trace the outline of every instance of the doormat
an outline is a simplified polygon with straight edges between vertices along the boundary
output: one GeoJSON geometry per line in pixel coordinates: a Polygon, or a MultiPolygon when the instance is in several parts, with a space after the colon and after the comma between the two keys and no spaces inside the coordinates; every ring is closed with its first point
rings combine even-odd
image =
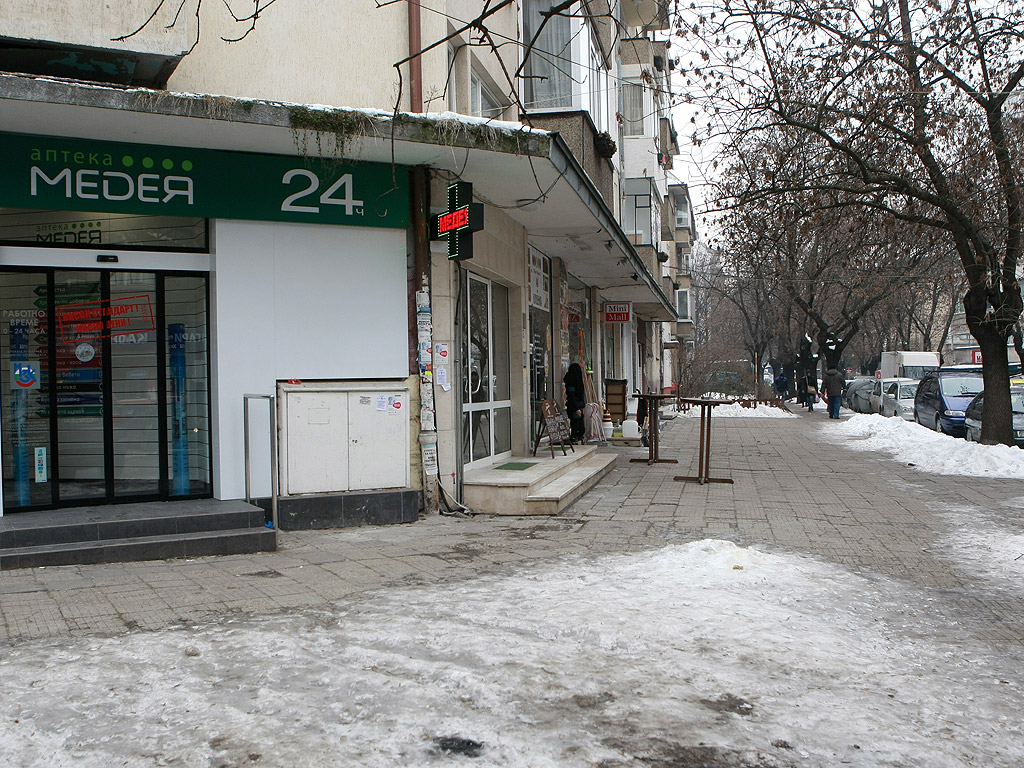
{"type": "Polygon", "coordinates": [[[495,467],[495,469],[500,470],[521,471],[533,466],[537,463],[535,462],[509,462],[495,467]]]}

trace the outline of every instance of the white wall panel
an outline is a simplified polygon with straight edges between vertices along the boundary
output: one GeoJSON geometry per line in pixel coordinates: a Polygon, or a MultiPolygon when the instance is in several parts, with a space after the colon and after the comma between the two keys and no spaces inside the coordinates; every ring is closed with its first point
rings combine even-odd
{"type": "MultiPolygon", "coordinates": [[[[406,231],[259,222],[216,221],[213,236],[214,249],[211,291],[214,413],[215,421],[215,497],[236,499],[244,495],[242,396],[247,393],[274,394],[277,380],[404,379],[408,374],[408,316],[406,286],[406,231]]],[[[270,494],[269,449],[263,412],[253,409],[252,490],[257,497],[270,494]]]]}

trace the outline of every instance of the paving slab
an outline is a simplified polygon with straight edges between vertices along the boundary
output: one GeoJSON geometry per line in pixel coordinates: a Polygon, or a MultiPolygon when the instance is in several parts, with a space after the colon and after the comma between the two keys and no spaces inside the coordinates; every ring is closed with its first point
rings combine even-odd
{"type": "Polygon", "coordinates": [[[339,602],[405,583],[461,581],[567,555],[635,551],[704,538],[728,539],[740,545],[805,554],[868,574],[900,579],[929,591],[950,616],[970,617],[977,638],[993,644],[1024,645],[1024,606],[1019,598],[991,588],[949,550],[970,521],[984,519],[1016,533],[1024,532],[1024,484],[1017,480],[930,475],[880,454],[856,450],[828,434],[837,425],[823,411],[797,412],[794,419],[712,418],[711,475],[733,479],[733,484],[701,484],[674,481],[675,475],[695,472],[699,419],[679,417],[662,426],[661,455],[680,459],[678,465],[631,463],[629,459],[647,455],[642,447],[601,447],[619,457],[613,470],[571,507],[552,517],[443,517],[433,513],[412,524],[319,531],[281,532],[278,552],[151,562],[53,567],[0,572],[0,644],[36,639],[152,630],[232,616],[327,608],[339,602]]]}

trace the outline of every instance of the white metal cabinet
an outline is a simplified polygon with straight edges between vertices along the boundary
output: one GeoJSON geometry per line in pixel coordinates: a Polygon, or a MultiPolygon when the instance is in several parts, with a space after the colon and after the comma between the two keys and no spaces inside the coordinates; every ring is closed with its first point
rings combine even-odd
{"type": "Polygon", "coordinates": [[[410,460],[408,390],[391,382],[314,383],[284,384],[279,386],[281,409],[281,487],[283,495],[324,493],[408,487],[410,460]]]}

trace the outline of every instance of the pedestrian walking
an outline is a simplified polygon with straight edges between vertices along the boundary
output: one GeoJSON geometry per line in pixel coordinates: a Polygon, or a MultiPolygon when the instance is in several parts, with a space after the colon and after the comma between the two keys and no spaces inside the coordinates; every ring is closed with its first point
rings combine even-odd
{"type": "Polygon", "coordinates": [[[800,377],[797,382],[797,400],[798,404],[804,407],[808,406],[807,397],[807,381],[806,377],[800,377]]]}
{"type": "Polygon", "coordinates": [[[789,382],[784,370],[775,378],[775,388],[778,395],[782,400],[787,400],[789,395],[789,382]]]}
{"type": "Polygon", "coordinates": [[[838,419],[840,410],[842,393],[845,385],[845,378],[842,372],[833,367],[826,370],[823,382],[823,386],[828,406],[829,419],[838,419]]]}
{"type": "Polygon", "coordinates": [[[818,385],[815,371],[808,371],[805,375],[807,396],[807,406],[809,412],[813,412],[814,408],[813,407],[818,395],[818,385]]]}

